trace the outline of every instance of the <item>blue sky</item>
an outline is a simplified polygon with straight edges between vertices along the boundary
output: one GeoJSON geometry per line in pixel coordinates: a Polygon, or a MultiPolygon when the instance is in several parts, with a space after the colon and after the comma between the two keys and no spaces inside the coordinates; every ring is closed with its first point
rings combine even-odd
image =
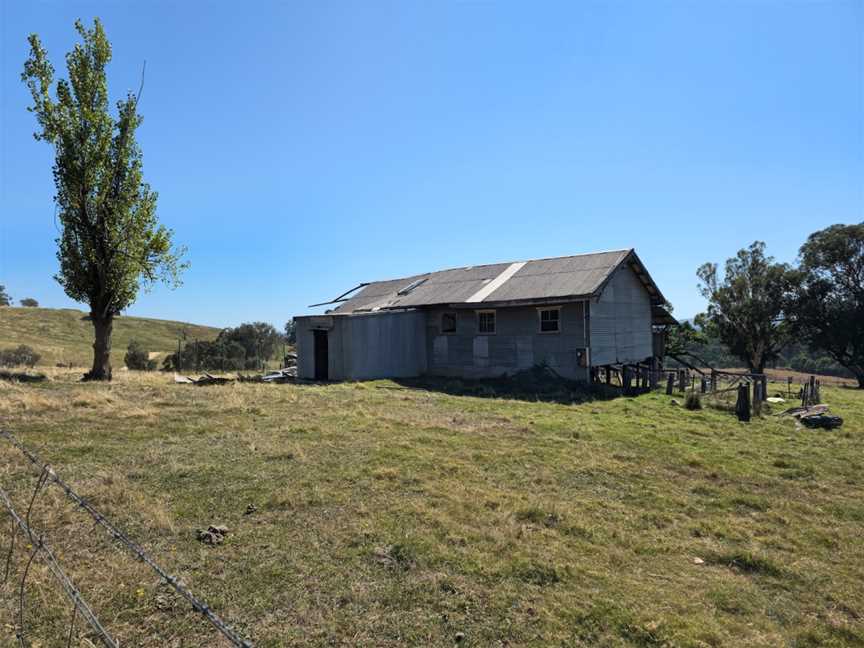
{"type": "Polygon", "coordinates": [[[138,86],[142,62],[148,61],[139,139],[144,151],[145,177],[159,193],[159,216],[189,249],[190,268],[182,288],[145,293],[128,313],[220,325],[263,319],[278,324],[360,282],[449,267],[634,247],[682,318],[701,310],[694,271],[704,260],[722,261],[757,238],[780,260],[792,261],[807,234],[831,223],[864,221],[864,4],[860,0],[813,2],[416,2],[53,2],[1,0],[0,63],[0,280],[15,298],[34,296],[45,306],[74,306],[51,277],[56,270],[51,148],[33,139],[34,122],[20,75],[30,31],[39,33],[59,73],[75,38],[73,19],[101,17],[115,49],[108,76],[113,99],[138,86]]]}

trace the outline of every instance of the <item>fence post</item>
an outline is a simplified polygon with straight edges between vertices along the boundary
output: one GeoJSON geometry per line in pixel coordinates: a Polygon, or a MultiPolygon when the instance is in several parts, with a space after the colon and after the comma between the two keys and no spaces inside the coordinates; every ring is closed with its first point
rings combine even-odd
{"type": "Polygon", "coordinates": [[[738,388],[738,396],[736,406],[736,414],[739,421],[746,422],[750,421],[750,408],[749,387],[747,383],[741,383],[738,388]]]}
{"type": "Polygon", "coordinates": [[[753,384],[753,413],[757,416],[761,414],[761,404],[763,399],[762,390],[762,384],[761,379],[757,379],[753,384]]]}
{"type": "Polygon", "coordinates": [[[675,376],[673,372],[669,372],[667,375],[666,394],[670,396],[673,394],[675,376]]]}

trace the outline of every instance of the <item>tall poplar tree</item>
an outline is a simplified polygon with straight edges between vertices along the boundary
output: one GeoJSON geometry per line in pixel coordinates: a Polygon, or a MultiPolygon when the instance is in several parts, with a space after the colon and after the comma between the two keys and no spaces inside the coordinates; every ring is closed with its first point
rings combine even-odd
{"type": "Polygon", "coordinates": [[[29,37],[30,53],[21,76],[32,94],[33,104],[29,109],[37,118],[38,128],[33,136],[52,145],[56,154],[53,170],[56,191],[57,220],[60,230],[57,255],[60,267],[55,277],[70,298],[88,304],[95,334],[93,366],[84,379],[111,380],[110,357],[113,319],[136,300],[139,290],[160,281],[172,286],[179,285],[179,275],[186,265],[180,261],[184,251],[172,247],[172,232],[159,223],[156,213],[157,195],[142,178],[142,154],[134,134],[143,121],[138,112],[139,94],[128,93],[111,111],[105,68],[111,59],[111,47],[100,21],[95,19],[91,30],[79,20],[74,25],[82,40],[66,55],[67,79],[54,80],[54,69],[36,33],[29,37]]]}

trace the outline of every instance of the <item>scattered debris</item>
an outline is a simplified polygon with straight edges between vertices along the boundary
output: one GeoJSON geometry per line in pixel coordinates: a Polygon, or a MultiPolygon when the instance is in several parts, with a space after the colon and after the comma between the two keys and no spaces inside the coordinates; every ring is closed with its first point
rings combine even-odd
{"type": "Polygon", "coordinates": [[[247,506],[244,514],[247,515],[253,514],[253,513],[257,512],[257,505],[251,503],[247,506]]]}
{"type": "Polygon", "coordinates": [[[297,380],[297,369],[295,365],[270,372],[264,375],[252,375],[238,374],[238,380],[241,382],[271,382],[278,383],[293,382],[297,380]]]}
{"type": "Polygon", "coordinates": [[[787,400],[779,396],[774,396],[776,397],[770,397],[766,398],[766,402],[774,404],[785,403],[786,401],[787,400]]]}
{"type": "Polygon", "coordinates": [[[829,409],[828,405],[821,404],[807,407],[797,407],[789,409],[781,413],[780,416],[790,416],[800,421],[801,424],[809,428],[820,428],[829,430],[839,428],[843,423],[843,419],[839,416],[828,414],[829,409]]]}
{"type": "Polygon", "coordinates": [[[801,417],[800,422],[806,427],[810,428],[835,429],[843,425],[843,419],[837,415],[824,414],[815,414],[801,417]]]}
{"type": "Polygon", "coordinates": [[[795,418],[799,418],[826,413],[828,410],[828,405],[814,405],[809,407],[797,407],[791,408],[780,413],[779,416],[791,416],[795,418]]]}
{"type": "Polygon", "coordinates": [[[287,382],[296,380],[297,376],[297,369],[295,365],[291,367],[287,367],[270,373],[262,377],[262,381],[267,382],[287,382]]]}
{"type": "Polygon", "coordinates": [[[233,378],[214,376],[206,372],[202,376],[197,379],[193,379],[186,376],[183,376],[175,373],[174,378],[174,384],[194,384],[199,386],[214,385],[223,385],[229,383],[234,382],[233,378]]]}
{"type": "Polygon", "coordinates": [[[204,544],[213,545],[223,544],[222,543],[229,532],[228,527],[221,525],[210,525],[207,530],[198,530],[197,535],[198,540],[204,544]]]}
{"type": "Polygon", "coordinates": [[[457,632],[455,635],[455,639],[456,643],[461,643],[465,638],[465,633],[463,632],[457,632]]]}
{"type": "Polygon", "coordinates": [[[693,564],[697,565],[701,565],[704,564],[705,561],[702,559],[698,557],[694,557],[693,560],[693,564]]]}
{"type": "Polygon", "coordinates": [[[214,376],[204,371],[204,375],[194,382],[197,386],[212,385],[223,385],[229,383],[234,382],[234,379],[225,377],[220,377],[214,376]]]}
{"type": "Polygon", "coordinates": [[[32,374],[24,372],[14,372],[3,370],[0,373],[0,379],[15,382],[41,382],[46,380],[47,376],[43,374],[32,374]]]}

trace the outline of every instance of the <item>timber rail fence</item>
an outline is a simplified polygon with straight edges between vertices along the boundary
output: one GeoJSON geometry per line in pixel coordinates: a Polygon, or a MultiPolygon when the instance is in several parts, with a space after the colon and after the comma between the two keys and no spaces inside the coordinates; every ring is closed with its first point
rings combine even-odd
{"type": "Polygon", "coordinates": [[[103,645],[109,648],[119,648],[119,644],[103,626],[76,586],[63,569],[45,539],[45,535],[34,530],[30,523],[30,517],[35,501],[46,484],[54,484],[62,490],[68,500],[84,511],[119,545],[136,559],[150,568],[167,585],[190,604],[193,610],[203,616],[228,642],[239,648],[252,648],[252,643],[238,634],[175,576],[169,573],[157,563],[153,557],[95,508],[83,497],[74,491],[70,485],[59,477],[54,470],[8,431],[0,429],[0,437],[19,450],[34,467],[40,472],[24,518],[19,515],[6,491],[0,486],[0,501],[12,519],[9,543],[1,586],[8,581],[17,537],[22,534],[29,540],[32,551],[26,563],[18,588],[18,609],[16,635],[19,645],[24,648],[27,632],[25,612],[26,584],[32,562],[40,556],[73,605],[66,646],[71,646],[78,614],[84,618],[103,645]]]}
{"type": "MultiPolygon", "coordinates": [[[[759,414],[763,404],[768,398],[768,376],[744,371],[740,372],[709,368],[701,368],[674,357],[686,366],[682,368],[655,368],[648,363],[611,365],[592,368],[591,382],[620,386],[624,394],[633,395],[665,387],[666,394],[695,392],[719,404],[731,395],[737,400],[734,404],[728,403],[729,407],[734,409],[741,420],[749,420],[750,413],[759,414]]],[[[798,385],[790,377],[785,380],[787,400],[800,399],[802,408],[821,403],[821,380],[812,375],[798,385]]]]}

